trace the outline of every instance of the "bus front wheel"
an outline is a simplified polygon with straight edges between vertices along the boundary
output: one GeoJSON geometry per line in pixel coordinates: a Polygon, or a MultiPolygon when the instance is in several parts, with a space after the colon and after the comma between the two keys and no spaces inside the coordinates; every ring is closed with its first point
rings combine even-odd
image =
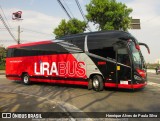
{"type": "Polygon", "coordinates": [[[23,82],[25,85],[29,85],[30,84],[29,75],[26,73],[25,73],[22,78],[23,82]]]}
{"type": "Polygon", "coordinates": [[[103,78],[99,75],[95,75],[94,77],[93,75],[92,82],[92,86],[95,91],[102,91],[104,87],[103,82],[103,78]]]}

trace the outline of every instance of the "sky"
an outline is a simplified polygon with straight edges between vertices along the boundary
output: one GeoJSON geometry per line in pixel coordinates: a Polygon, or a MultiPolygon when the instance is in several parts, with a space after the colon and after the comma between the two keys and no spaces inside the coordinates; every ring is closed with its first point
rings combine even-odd
{"type": "MultiPolygon", "coordinates": [[[[17,29],[19,25],[21,28],[20,39],[21,37],[21,43],[22,43],[45,40],[54,39],[55,35],[53,34],[53,30],[57,27],[62,19],[64,19],[69,20],[66,14],[60,6],[57,1],[58,0],[0,0],[0,13],[3,17],[7,23],[10,29],[16,38],[18,34],[17,29]],[[16,12],[18,11],[22,11],[22,19],[24,20],[15,21],[17,20],[12,20],[12,13],[16,12]]],[[[139,30],[129,30],[129,31],[132,35],[136,37],[139,42],[143,42],[147,44],[150,48],[151,54],[148,54],[146,49],[143,46],[141,49],[147,63],[148,62],[152,63],[154,62],[158,59],[160,59],[160,41],[159,37],[160,33],[160,0],[117,0],[117,2],[121,2],[127,5],[127,7],[134,9],[130,16],[135,19],[140,19],[141,25],[141,29],[139,30]]],[[[1,21],[0,23],[0,46],[4,46],[6,47],[10,45],[16,44],[16,43],[9,34],[6,30],[1,21]]],[[[80,13],[75,1],[76,0],[61,0],[64,5],[68,4],[67,5],[73,16],[74,17],[78,19],[83,20],[83,18],[80,13]]],[[[91,1],[89,0],[79,0],[81,6],[84,13],[85,14],[87,13],[85,5],[89,3],[91,1]]],[[[90,25],[93,31],[96,31],[95,27],[91,22],[90,25]]]]}

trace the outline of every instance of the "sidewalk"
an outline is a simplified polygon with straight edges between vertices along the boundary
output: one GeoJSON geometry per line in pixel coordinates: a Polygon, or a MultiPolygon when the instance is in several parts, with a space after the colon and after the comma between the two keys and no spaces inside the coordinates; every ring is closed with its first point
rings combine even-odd
{"type": "Polygon", "coordinates": [[[155,73],[157,72],[153,69],[147,69],[147,72],[151,73],[155,73]]]}
{"type": "Polygon", "coordinates": [[[5,75],[5,70],[0,70],[0,75],[5,75]]]}

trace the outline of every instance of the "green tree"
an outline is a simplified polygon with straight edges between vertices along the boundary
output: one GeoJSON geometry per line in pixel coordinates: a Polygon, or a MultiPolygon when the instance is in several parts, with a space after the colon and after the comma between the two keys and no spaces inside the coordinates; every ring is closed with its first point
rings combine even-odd
{"type": "Polygon", "coordinates": [[[0,70],[3,69],[5,69],[5,63],[6,55],[6,51],[5,47],[1,46],[0,47],[0,70]]]}
{"type": "Polygon", "coordinates": [[[83,33],[85,31],[86,27],[86,23],[77,19],[73,18],[75,19],[72,19],[66,22],[66,20],[64,19],[62,20],[60,24],[59,24],[57,28],[55,28],[53,33],[56,35],[56,38],[66,35],[72,34],[83,33]]]}
{"type": "Polygon", "coordinates": [[[130,8],[126,8],[128,7],[124,4],[116,2],[116,0],[91,0],[91,1],[86,7],[88,14],[86,15],[87,19],[95,24],[98,24],[98,29],[101,30],[122,30],[126,31],[130,26],[129,26],[131,21],[131,17],[129,17],[129,16],[132,11],[132,9],[130,8]]]}
{"type": "Polygon", "coordinates": [[[6,54],[6,50],[5,47],[1,46],[0,49],[0,63],[5,61],[6,54]]]}

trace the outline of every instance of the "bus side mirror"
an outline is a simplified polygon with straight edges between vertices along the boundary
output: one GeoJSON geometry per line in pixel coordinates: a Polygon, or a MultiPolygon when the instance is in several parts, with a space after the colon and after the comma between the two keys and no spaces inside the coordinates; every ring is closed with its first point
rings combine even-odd
{"type": "Polygon", "coordinates": [[[148,51],[149,55],[150,54],[150,50],[147,44],[143,43],[139,43],[139,45],[142,45],[146,47],[148,51]]]}

